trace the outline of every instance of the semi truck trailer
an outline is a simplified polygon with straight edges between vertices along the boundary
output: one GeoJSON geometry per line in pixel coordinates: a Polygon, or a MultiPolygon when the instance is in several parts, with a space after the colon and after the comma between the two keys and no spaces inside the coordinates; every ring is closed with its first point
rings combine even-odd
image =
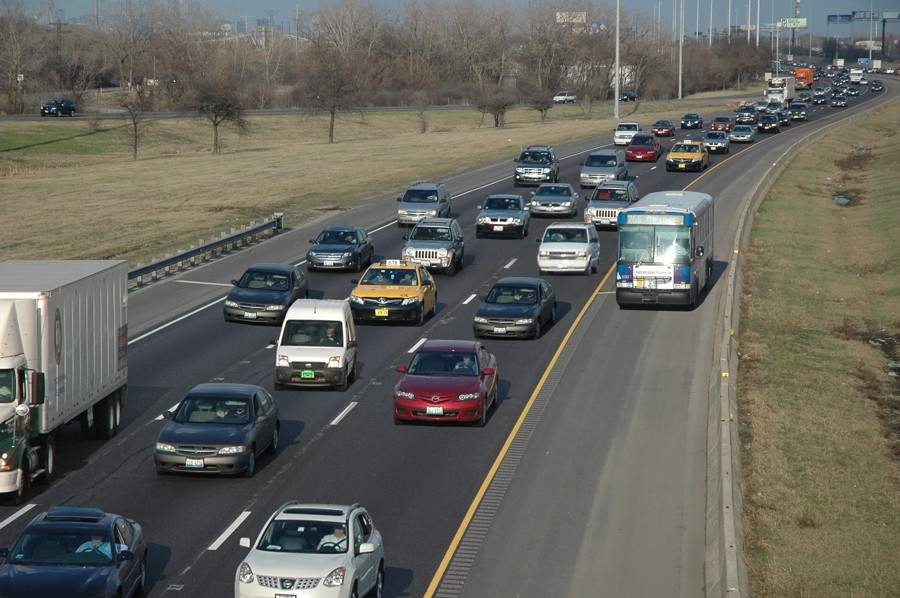
{"type": "Polygon", "coordinates": [[[8,261],[0,263],[0,491],[14,503],[21,502],[32,483],[49,483],[54,477],[58,430],[65,424],[78,422],[83,437],[111,438],[117,433],[127,392],[127,265],[125,261],[104,260],[60,261],[8,261]]]}

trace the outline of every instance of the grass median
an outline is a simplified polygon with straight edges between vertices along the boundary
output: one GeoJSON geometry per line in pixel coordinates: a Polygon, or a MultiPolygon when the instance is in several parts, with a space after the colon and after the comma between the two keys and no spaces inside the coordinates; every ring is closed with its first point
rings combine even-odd
{"type": "Polygon", "coordinates": [[[756,213],[748,249],[744,252],[739,385],[745,546],[751,583],[750,594],[756,598],[795,596],[830,598],[900,596],[900,406],[897,365],[900,336],[900,236],[900,187],[897,176],[897,157],[900,153],[900,113],[895,104],[849,126],[842,126],[804,151],[789,165],[756,213]],[[847,206],[836,204],[834,196],[846,197],[847,206]]]}
{"type": "MultiPolygon", "coordinates": [[[[132,160],[130,132],[124,120],[74,119],[43,119],[37,122],[5,121],[0,139],[0,213],[14,215],[17,222],[0,236],[0,254],[6,259],[126,259],[133,267],[271,217],[274,212],[284,212],[286,225],[294,226],[389,195],[389,201],[413,181],[436,179],[498,161],[514,159],[525,145],[563,143],[610,134],[615,125],[609,103],[595,106],[589,115],[578,106],[554,107],[543,124],[536,111],[518,107],[507,114],[505,127],[497,129],[475,109],[356,113],[338,118],[335,143],[327,144],[327,120],[320,115],[250,116],[250,134],[240,138],[225,127],[221,132],[223,154],[211,155],[212,130],[210,124],[189,117],[149,121],[140,142],[138,160],[132,160]]],[[[620,118],[650,124],[660,118],[678,119],[684,111],[733,111],[728,98],[716,95],[691,100],[689,109],[674,102],[643,102],[620,105],[620,118]]]]}

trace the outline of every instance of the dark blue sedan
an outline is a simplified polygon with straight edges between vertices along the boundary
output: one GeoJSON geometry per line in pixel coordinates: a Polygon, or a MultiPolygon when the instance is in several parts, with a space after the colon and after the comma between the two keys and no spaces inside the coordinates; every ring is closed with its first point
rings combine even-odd
{"type": "Polygon", "coordinates": [[[226,298],[223,311],[225,320],[272,324],[281,325],[288,309],[297,299],[308,298],[308,280],[299,268],[291,265],[270,263],[257,263],[252,266],[237,280],[232,280],[233,288],[226,298]]]}
{"type": "Polygon", "coordinates": [[[147,548],[141,526],[132,519],[93,508],[54,507],[40,514],[30,522],[11,548],[0,548],[0,555],[5,561],[0,568],[0,596],[7,598],[32,598],[40,596],[74,598],[108,596],[127,598],[142,592],[145,584],[147,548]]]}

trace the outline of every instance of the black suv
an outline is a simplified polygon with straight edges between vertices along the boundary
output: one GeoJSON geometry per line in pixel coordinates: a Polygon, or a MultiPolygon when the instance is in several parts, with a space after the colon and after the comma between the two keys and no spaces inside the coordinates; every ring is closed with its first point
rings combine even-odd
{"type": "Polygon", "coordinates": [[[49,101],[43,105],[40,110],[41,116],[56,116],[58,117],[63,115],[74,116],[76,112],[75,102],[67,99],[55,99],[49,101]]]}
{"type": "Polygon", "coordinates": [[[147,548],[141,526],[133,520],[94,508],[64,507],[53,507],[32,519],[11,548],[0,548],[0,555],[5,561],[0,568],[0,596],[59,596],[61,591],[69,598],[104,596],[118,596],[126,598],[142,592],[145,581],[147,548]]]}
{"type": "Polygon", "coordinates": [[[747,107],[743,107],[738,110],[735,117],[735,122],[738,124],[746,124],[755,125],[757,121],[757,111],[751,106],[747,107]]]}
{"type": "Polygon", "coordinates": [[[758,132],[763,132],[776,133],[780,132],[780,122],[779,117],[775,114],[764,114],[760,116],[758,127],[758,132]]]}
{"type": "Polygon", "coordinates": [[[559,182],[559,163],[551,146],[530,146],[524,149],[520,156],[513,161],[517,163],[514,175],[514,186],[517,187],[524,184],[537,185],[546,182],[559,182]]]}

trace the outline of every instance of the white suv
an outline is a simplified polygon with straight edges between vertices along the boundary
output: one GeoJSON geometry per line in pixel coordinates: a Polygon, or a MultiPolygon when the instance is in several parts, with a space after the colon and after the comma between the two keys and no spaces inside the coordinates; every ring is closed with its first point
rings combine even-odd
{"type": "Polygon", "coordinates": [[[640,124],[636,122],[621,122],[616,128],[614,134],[614,145],[628,145],[636,133],[643,132],[640,124]]]}
{"type": "Polygon", "coordinates": [[[563,222],[555,222],[547,227],[542,238],[536,240],[540,245],[537,258],[538,269],[541,275],[548,272],[578,272],[588,275],[597,271],[599,264],[599,242],[596,229],[592,223],[563,222]]]}
{"type": "Polygon", "coordinates": [[[384,550],[381,534],[375,528],[369,513],[359,505],[302,504],[292,500],[279,508],[269,519],[252,547],[248,537],[240,538],[240,545],[251,550],[237,569],[234,585],[235,598],[275,598],[279,596],[295,596],[299,592],[305,598],[346,598],[366,595],[374,589],[377,596],[382,596],[384,584],[384,550]]]}

